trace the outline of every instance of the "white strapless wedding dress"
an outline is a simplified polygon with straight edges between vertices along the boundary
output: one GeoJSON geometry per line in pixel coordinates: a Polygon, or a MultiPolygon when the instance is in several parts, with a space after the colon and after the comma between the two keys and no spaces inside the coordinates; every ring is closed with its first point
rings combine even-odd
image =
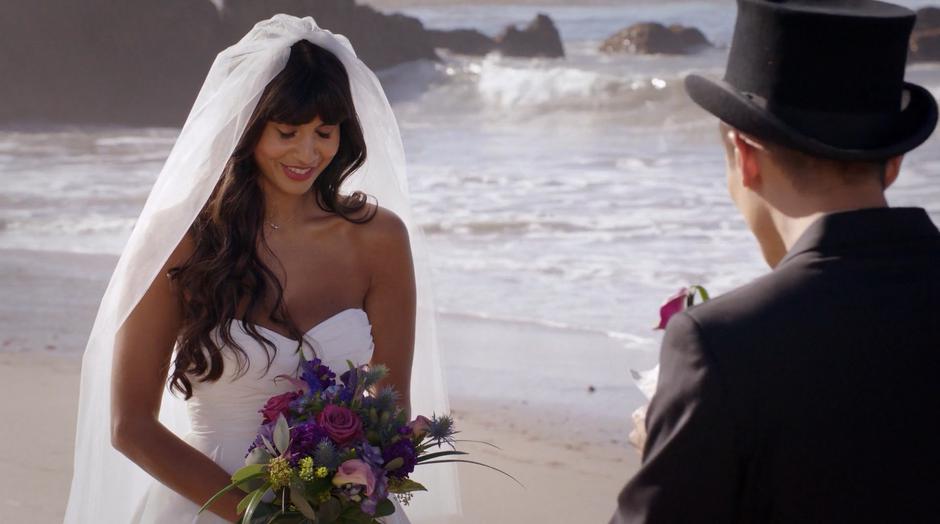
{"type": "MultiPolygon", "coordinates": [[[[269,370],[265,374],[266,350],[245,332],[240,322],[232,322],[232,334],[248,355],[250,366],[246,374],[236,378],[237,364],[231,351],[224,357],[224,374],[217,382],[205,383],[193,381],[193,394],[187,405],[192,430],[184,439],[231,474],[242,466],[249,446],[253,442],[262,419],[259,411],[270,397],[293,390],[293,386],[286,380],[273,381],[274,377],[284,374],[296,376],[299,357],[296,353],[296,342],[266,328],[256,326],[262,335],[276,345],[278,350],[269,370]]],[[[305,336],[317,350],[317,356],[338,375],[348,368],[347,360],[359,365],[370,362],[374,348],[368,316],[363,309],[347,309],[322,322],[307,332],[305,336]]],[[[228,522],[209,511],[197,516],[199,506],[154,480],[139,505],[132,523],[139,524],[222,524],[228,522]]],[[[410,524],[407,517],[394,499],[397,512],[381,521],[388,524],[410,524]]],[[[304,347],[305,357],[312,358],[308,348],[304,347]]]]}

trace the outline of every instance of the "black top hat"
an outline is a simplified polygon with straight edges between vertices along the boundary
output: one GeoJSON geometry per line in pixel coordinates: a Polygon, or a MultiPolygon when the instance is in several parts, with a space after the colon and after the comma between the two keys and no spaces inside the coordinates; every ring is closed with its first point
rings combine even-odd
{"type": "Polygon", "coordinates": [[[696,103],[731,126],[748,134],[819,157],[846,160],[883,160],[915,148],[929,137],[938,120],[937,104],[928,90],[904,81],[908,42],[915,19],[914,12],[896,5],[868,0],[738,0],[738,13],[725,78],[721,82],[690,74],[685,80],[686,91],[696,103]]]}

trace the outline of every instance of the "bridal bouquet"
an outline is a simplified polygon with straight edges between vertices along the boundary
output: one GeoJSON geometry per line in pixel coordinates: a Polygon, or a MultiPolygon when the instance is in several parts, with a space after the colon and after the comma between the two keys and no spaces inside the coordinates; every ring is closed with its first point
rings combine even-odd
{"type": "MultiPolygon", "coordinates": [[[[703,286],[694,285],[688,288],[682,288],[675,294],[669,297],[660,308],[660,321],[654,329],[664,331],[670,318],[695,304],[696,297],[700,297],[703,303],[711,298],[703,286]]],[[[634,428],[628,436],[629,442],[635,447],[642,452],[647,437],[645,421],[649,404],[643,404],[632,413],[634,428]]],[[[647,399],[651,399],[656,390],[658,379],[659,367],[658,365],[652,369],[642,372],[631,370],[632,374],[637,386],[647,399]]]]}
{"type": "Polygon", "coordinates": [[[244,524],[257,520],[260,506],[269,510],[264,522],[291,523],[374,523],[395,511],[390,494],[406,505],[415,491],[426,491],[425,487],[409,478],[416,465],[446,462],[470,462],[446,457],[467,454],[454,448],[455,424],[450,416],[417,417],[411,422],[397,405],[398,395],[392,388],[383,388],[374,396],[367,394],[388,371],[382,366],[352,366],[336,380],[336,374],[318,359],[303,362],[300,378],[280,376],[296,386],[298,390],[271,397],[261,410],[263,422],[246,456],[246,465],[233,474],[231,484],[216,494],[201,508],[200,513],[223,494],[237,487],[248,493],[237,507],[244,524]],[[446,444],[451,448],[432,452],[446,444]]]}

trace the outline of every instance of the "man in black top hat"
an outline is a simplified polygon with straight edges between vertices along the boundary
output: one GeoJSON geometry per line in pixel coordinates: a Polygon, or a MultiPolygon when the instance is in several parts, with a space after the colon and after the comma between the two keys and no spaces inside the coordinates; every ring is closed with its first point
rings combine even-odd
{"type": "Polygon", "coordinates": [[[741,0],[725,78],[719,81],[692,75],[685,80],[688,93],[695,102],[719,118],[726,155],[729,192],[759,243],[772,272],[750,284],[671,318],[663,341],[659,385],[648,411],[643,466],[622,490],[612,523],[759,522],[814,523],[870,522],[899,523],[940,522],[940,234],[923,209],[888,208],[884,191],[897,178],[903,154],[924,142],[937,124],[937,104],[926,89],[903,81],[908,42],[915,15],[906,8],[868,0],[791,1],[741,0]]]}

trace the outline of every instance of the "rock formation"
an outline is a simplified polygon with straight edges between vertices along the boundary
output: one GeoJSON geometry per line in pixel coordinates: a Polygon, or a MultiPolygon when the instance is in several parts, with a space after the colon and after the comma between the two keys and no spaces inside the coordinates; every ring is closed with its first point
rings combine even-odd
{"type": "Polygon", "coordinates": [[[445,31],[429,31],[434,47],[447,49],[455,53],[478,56],[486,55],[491,52],[499,52],[507,56],[520,57],[539,57],[560,58],[565,56],[560,34],[551,18],[544,14],[540,14],[524,28],[520,29],[513,25],[508,26],[494,39],[478,31],[462,29],[445,31]]]}
{"type": "Polygon", "coordinates": [[[630,26],[616,33],[602,43],[600,50],[607,53],[624,52],[638,54],[691,54],[705,48],[712,47],[701,31],[695,28],[676,25],[667,27],[658,23],[639,23],[630,26]]]}
{"type": "Polygon", "coordinates": [[[909,59],[915,62],[940,61],[940,8],[934,7],[928,7],[917,10],[917,20],[911,38],[909,59]]]}
{"type": "Polygon", "coordinates": [[[543,57],[556,58],[565,56],[563,47],[559,33],[553,21],[547,15],[540,14],[527,26],[521,30],[513,25],[506,28],[495,40],[500,52],[506,56],[525,57],[543,57]]]}
{"type": "Polygon", "coordinates": [[[456,30],[428,30],[432,45],[436,48],[443,48],[456,53],[468,55],[479,56],[485,55],[490,52],[496,50],[497,46],[496,42],[488,36],[476,30],[460,29],[456,30]]]}

